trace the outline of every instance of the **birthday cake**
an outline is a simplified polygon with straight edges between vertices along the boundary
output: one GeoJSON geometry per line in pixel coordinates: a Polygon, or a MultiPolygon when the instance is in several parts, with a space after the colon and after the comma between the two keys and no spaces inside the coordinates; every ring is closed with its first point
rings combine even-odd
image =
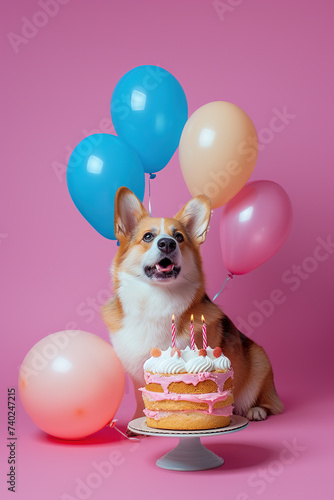
{"type": "Polygon", "coordinates": [[[233,370],[229,359],[224,356],[220,347],[203,349],[189,348],[182,350],[171,346],[165,352],[155,347],[151,351],[151,356],[144,364],[145,387],[139,388],[142,392],[145,406],[144,412],[147,418],[147,426],[162,429],[186,430],[209,429],[227,426],[230,424],[230,416],[233,411],[233,396],[232,391],[233,381],[233,370]]]}

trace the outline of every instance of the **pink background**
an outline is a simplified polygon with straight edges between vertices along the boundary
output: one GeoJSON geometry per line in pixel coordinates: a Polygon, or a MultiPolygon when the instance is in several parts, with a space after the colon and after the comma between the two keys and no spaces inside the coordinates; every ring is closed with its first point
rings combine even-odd
{"type": "MultiPolygon", "coordinates": [[[[123,74],[139,64],[157,64],[169,70],[181,83],[187,96],[190,113],[207,102],[225,100],[235,103],[251,115],[259,134],[262,151],[251,179],[269,179],[279,183],[287,190],[295,210],[292,231],[284,247],[265,265],[228,283],[218,302],[226,312],[248,334],[266,349],[274,368],[277,389],[286,407],[285,413],[261,423],[251,423],[246,431],[223,437],[206,438],[202,442],[226,459],[224,467],[215,470],[184,474],[157,469],[155,460],[177,443],[175,439],[145,438],[137,446],[121,437],[116,431],[105,429],[82,442],[64,443],[50,438],[36,428],[17,401],[18,462],[16,499],[51,499],[80,498],[75,492],[78,478],[85,481],[94,470],[93,462],[104,462],[116,450],[114,471],[96,488],[86,492],[86,498],[146,498],[154,493],[161,499],[180,498],[183,490],[192,499],[202,498],[206,488],[216,496],[232,499],[277,498],[329,498],[330,449],[333,445],[332,367],[333,330],[331,290],[334,258],[332,248],[321,252],[322,261],[313,258],[319,239],[333,238],[333,180],[332,150],[333,6],[331,1],[222,1],[219,15],[212,1],[68,1],[25,43],[19,43],[15,51],[8,38],[10,32],[20,35],[25,19],[43,21],[36,13],[42,9],[36,0],[21,0],[4,4],[1,23],[2,57],[2,127],[0,221],[2,359],[1,364],[1,498],[12,498],[6,490],[7,457],[5,412],[7,387],[17,386],[18,368],[28,350],[45,335],[68,328],[80,328],[108,338],[98,310],[109,294],[109,266],[116,251],[116,243],[103,238],[86,222],[73,205],[66,187],[65,168],[69,153],[88,132],[114,132],[110,119],[110,99],[114,87],[123,74]],[[268,300],[274,289],[282,290],[285,302],[271,307],[268,317],[253,313],[259,310],[254,302],[268,300]],[[291,116],[280,133],[267,130],[276,111],[285,110],[291,116]],[[288,464],[281,462],[285,441],[298,445],[288,464]],[[297,265],[307,269],[298,281],[287,282],[297,265]]],[[[177,153],[152,184],[153,216],[172,216],[190,197],[180,172],[177,153]]],[[[202,254],[211,298],[226,277],[220,253],[218,226],[221,208],[216,210],[202,254]]],[[[119,415],[119,427],[124,429],[134,410],[133,390],[128,383],[119,415]]]]}

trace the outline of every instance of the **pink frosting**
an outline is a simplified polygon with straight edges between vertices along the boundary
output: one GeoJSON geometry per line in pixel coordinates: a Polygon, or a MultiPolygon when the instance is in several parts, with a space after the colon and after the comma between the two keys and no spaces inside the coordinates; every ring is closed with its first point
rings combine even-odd
{"type": "Polygon", "coordinates": [[[193,394],[175,393],[169,393],[167,397],[165,393],[150,391],[144,388],[139,388],[147,398],[148,400],[153,401],[161,401],[165,400],[180,401],[187,401],[197,403],[204,403],[208,404],[209,408],[208,412],[212,414],[213,407],[216,402],[226,400],[227,397],[231,395],[231,391],[227,390],[220,393],[202,393],[198,394],[192,393],[193,394]]]}
{"type": "Polygon", "coordinates": [[[221,408],[213,409],[212,412],[205,410],[192,410],[170,411],[156,411],[145,409],[144,410],[145,415],[150,418],[157,420],[179,413],[188,413],[199,412],[205,414],[210,414],[218,416],[227,416],[232,415],[233,411],[233,405],[231,405],[221,408]]]}
{"type": "Polygon", "coordinates": [[[144,374],[146,384],[152,383],[156,383],[161,385],[165,394],[168,394],[168,387],[171,383],[176,382],[183,382],[187,384],[192,384],[195,386],[200,382],[207,380],[213,380],[217,385],[217,390],[219,394],[223,394],[223,387],[226,380],[231,377],[233,378],[233,370],[232,368],[225,372],[213,372],[185,373],[171,375],[167,377],[161,376],[161,374],[155,374],[145,371],[144,374]]]}

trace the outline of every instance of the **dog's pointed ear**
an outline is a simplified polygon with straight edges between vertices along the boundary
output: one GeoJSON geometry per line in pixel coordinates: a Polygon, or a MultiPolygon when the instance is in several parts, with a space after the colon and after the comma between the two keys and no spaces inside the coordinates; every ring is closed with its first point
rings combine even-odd
{"type": "Polygon", "coordinates": [[[174,218],[180,221],[185,226],[187,231],[191,238],[199,244],[201,244],[205,241],[211,214],[211,203],[210,198],[205,195],[198,195],[190,200],[175,216],[174,218]]]}
{"type": "Polygon", "coordinates": [[[119,240],[130,237],[133,230],[136,226],[141,218],[149,215],[141,202],[131,190],[125,187],[120,187],[117,191],[115,198],[115,206],[114,225],[115,237],[119,240]]]}

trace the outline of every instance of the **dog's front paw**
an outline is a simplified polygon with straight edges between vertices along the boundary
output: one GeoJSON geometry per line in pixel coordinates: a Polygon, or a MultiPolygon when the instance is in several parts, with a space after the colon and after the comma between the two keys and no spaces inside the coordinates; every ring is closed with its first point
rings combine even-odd
{"type": "Polygon", "coordinates": [[[258,421],[266,419],[267,415],[267,413],[266,409],[263,408],[258,406],[256,406],[249,409],[246,415],[246,418],[249,420],[258,421]]]}

